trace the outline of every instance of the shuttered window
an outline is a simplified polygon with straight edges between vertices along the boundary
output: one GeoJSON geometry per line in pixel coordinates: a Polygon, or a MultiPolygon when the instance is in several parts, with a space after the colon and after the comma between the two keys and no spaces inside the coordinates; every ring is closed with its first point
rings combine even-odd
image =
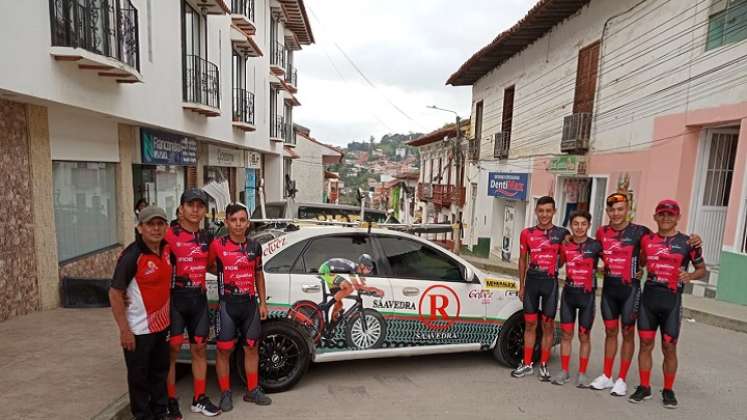
{"type": "Polygon", "coordinates": [[[713,0],[709,12],[709,20],[708,33],[706,43],[706,50],[710,50],[725,45],[738,42],[747,39],[747,0],[713,0]]]}

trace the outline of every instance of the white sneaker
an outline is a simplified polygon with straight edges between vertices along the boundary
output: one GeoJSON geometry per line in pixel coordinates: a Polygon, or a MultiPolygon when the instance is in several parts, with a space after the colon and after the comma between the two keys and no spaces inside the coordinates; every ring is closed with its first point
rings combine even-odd
{"type": "Polygon", "coordinates": [[[612,379],[603,374],[593,380],[589,387],[596,390],[603,390],[612,388],[615,385],[612,379]]]}
{"type": "Polygon", "coordinates": [[[614,396],[618,396],[623,397],[627,395],[627,387],[626,383],[622,378],[618,378],[615,382],[610,394],[614,396]]]}

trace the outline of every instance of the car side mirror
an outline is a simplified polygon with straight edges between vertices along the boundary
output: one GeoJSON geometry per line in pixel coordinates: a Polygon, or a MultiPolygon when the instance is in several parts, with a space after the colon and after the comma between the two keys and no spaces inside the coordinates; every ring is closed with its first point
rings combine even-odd
{"type": "Polygon", "coordinates": [[[470,267],[465,266],[463,272],[463,280],[467,283],[472,283],[474,280],[475,275],[473,271],[470,267]]]}

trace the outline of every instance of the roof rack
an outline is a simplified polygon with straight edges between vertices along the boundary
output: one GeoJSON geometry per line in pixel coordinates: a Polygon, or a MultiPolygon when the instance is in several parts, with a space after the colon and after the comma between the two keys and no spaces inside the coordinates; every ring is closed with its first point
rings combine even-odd
{"type": "Polygon", "coordinates": [[[295,225],[299,227],[312,225],[325,226],[337,226],[357,228],[379,228],[411,233],[447,233],[452,232],[459,228],[460,224],[415,224],[393,223],[361,222],[351,222],[328,220],[306,219],[249,219],[253,223],[260,223],[264,225],[276,226],[285,225],[295,225]]]}

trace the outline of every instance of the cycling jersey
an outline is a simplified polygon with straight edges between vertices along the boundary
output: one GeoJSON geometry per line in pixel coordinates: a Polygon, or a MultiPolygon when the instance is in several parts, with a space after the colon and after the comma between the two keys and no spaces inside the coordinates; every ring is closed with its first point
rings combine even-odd
{"type": "Polygon", "coordinates": [[[620,281],[626,285],[630,285],[636,277],[638,269],[638,259],[640,251],[640,246],[641,238],[651,231],[645,226],[630,223],[623,229],[618,231],[608,225],[600,227],[597,231],[596,238],[601,244],[603,249],[602,258],[604,262],[605,278],[605,287],[609,279],[620,281]]]}
{"type": "Polygon", "coordinates": [[[126,309],[126,316],[131,332],[136,335],[141,335],[161,332],[169,326],[169,288],[172,270],[169,262],[166,242],[162,243],[162,255],[155,254],[143,243],[141,237],[137,237],[136,241],[123,250],[117,262],[111,284],[111,288],[125,291],[129,302],[126,309]]]}
{"type": "Polygon", "coordinates": [[[642,238],[642,246],[648,273],[647,284],[665,286],[673,292],[681,292],[684,285],[679,278],[681,272],[686,271],[691,262],[698,265],[703,263],[702,248],[689,246],[689,236],[679,233],[670,237],[665,237],[655,233],[650,233],[642,238]]]}
{"type": "Polygon", "coordinates": [[[530,257],[529,266],[529,272],[540,272],[552,277],[556,277],[558,272],[560,245],[569,233],[564,227],[552,226],[549,230],[544,230],[537,227],[526,228],[521,232],[520,239],[520,248],[522,253],[528,253],[530,257]]]}
{"type": "Polygon", "coordinates": [[[587,238],[583,243],[577,243],[570,241],[561,245],[561,259],[565,262],[566,270],[566,278],[565,287],[581,289],[586,292],[590,292],[596,288],[596,276],[598,261],[602,251],[601,243],[591,238],[587,238]]]}
{"type": "Polygon", "coordinates": [[[332,258],[322,263],[318,270],[319,274],[325,282],[329,289],[339,288],[342,282],[347,280],[343,277],[336,274],[340,273],[356,273],[357,265],[356,263],[350,260],[342,258],[332,258]]]}
{"type": "Polygon", "coordinates": [[[173,269],[172,286],[173,289],[183,288],[206,289],[205,279],[208,256],[209,245],[212,239],[211,235],[205,230],[200,230],[197,232],[189,232],[178,224],[168,229],[165,239],[169,245],[173,269]]]}
{"type": "Polygon", "coordinates": [[[256,295],[256,283],[257,275],[262,269],[262,248],[259,242],[248,238],[242,243],[236,243],[226,236],[213,241],[210,246],[209,259],[210,265],[216,263],[218,278],[219,296],[234,295],[256,295]]]}

